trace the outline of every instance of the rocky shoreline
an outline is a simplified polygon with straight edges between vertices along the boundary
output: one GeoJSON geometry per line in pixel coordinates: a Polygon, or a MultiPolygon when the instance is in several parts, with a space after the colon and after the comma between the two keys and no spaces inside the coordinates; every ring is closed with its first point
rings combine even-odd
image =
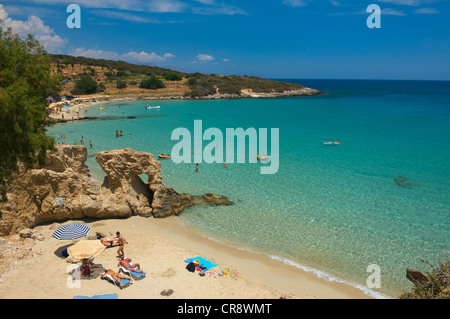
{"type": "Polygon", "coordinates": [[[301,89],[279,92],[262,93],[242,90],[240,94],[228,94],[216,93],[216,94],[198,97],[191,97],[184,94],[138,94],[116,95],[102,96],[101,98],[97,98],[98,101],[131,100],[166,100],[177,99],[194,100],[217,99],[246,99],[269,98],[294,97],[297,96],[310,96],[323,94],[326,92],[319,90],[305,87],[301,89]]]}
{"type": "Polygon", "coordinates": [[[210,194],[195,196],[177,192],[173,189],[165,187],[161,173],[161,164],[149,153],[135,151],[129,148],[121,150],[104,151],[96,153],[96,161],[105,172],[106,176],[102,184],[92,179],[89,168],[85,164],[87,157],[87,147],[79,145],[58,144],[54,152],[48,151],[45,165],[41,168],[20,171],[7,191],[7,201],[0,204],[0,236],[6,236],[17,233],[21,230],[46,223],[76,219],[90,218],[94,219],[115,218],[127,218],[133,216],[138,216],[160,218],[181,214],[185,208],[195,205],[203,204],[212,205],[230,205],[234,204],[227,197],[210,194]],[[144,174],[149,178],[147,184],[138,176],[144,174]]]}
{"type": "MultiPolygon", "coordinates": [[[[213,95],[198,97],[192,97],[181,94],[136,94],[114,95],[104,95],[84,96],[82,100],[89,101],[89,105],[98,104],[117,101],[128,101],[151,100],[204,100],[227,99],[262,99],[275,98],[292,97],[311,96],[325,94],[324,91],[304,87],[303,89],[280,92],[263,93],[259,93],[243,90],[240,95],[236,94],[222,94],[218,93],[213,95]]],[[[57,123],[64,123],[72,121],[93,120],[97,120],[99,117],[79,116],[77,115],[70,118],[66,118],[51,116],[57,123]]],[[[125,118],[133,119],[133,116],[129,116],[125,118]]]]}

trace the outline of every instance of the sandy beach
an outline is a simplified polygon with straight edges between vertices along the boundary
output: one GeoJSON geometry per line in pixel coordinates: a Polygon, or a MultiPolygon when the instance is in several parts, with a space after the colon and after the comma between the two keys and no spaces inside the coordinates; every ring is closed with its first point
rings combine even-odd
{"type": "Polygon", "coordinates": [[[90,95],[77,98],[70,101],[59,102],[55,102],[48,105],[48,109],[50,112],[49,117],[56,120],[66,120],[68,121],[73,120],[77,120],[84,117],[84,114],[87,107],[92,107],[98,104],[104,103],[104,96],[100,95],[90,95]]]}
{"type": "MultiPolygon", "coordinates": [[[[96,232],[102,232],[110,236],[119,230],[128,242],[125,246],[125,255],[138,262],[146,273],[146,278],[136,281],[122,290],[99,277],[80,280],[78,287],[70,278],[69,273],[74,265],[66,262],[59,254],[60,249],[73,243],[69,241],[60,241],[50,236],[55,229],[68,222],[39,226],[33,229],[43,235],[43,240],[24,239],[14,235],[2,242],[3,260],[9,252],[5,251],[9,242],[21,242],[27,253],[22,255],[0,276],[0,299],[70,299],[76,296],[89,296],[116,293],[120,299],[279,299],[283,294],[288,299],[351,299],[370,298],[361,291],[348,285],[317,278],[312,274],[262,255],[233,248],[205,238],[185,228],[176,217],[163,219],[132,217],[127,219],[116,219],[85,221],[92,228],[87,237],[93,238],[96,232]],[[198,272],[192,273],[186,270],[186,259],[200,256],[220,265],[210,269],[205,276],[200,276],[198,272]],[[162,296],[161,291],[172,289],[173,293],[169,296],[162,296]],[[228,275],[217,275],[225,271],[228,275]]],[[[117,248],[108,248],[95,258],[95,262],[118,272],[117,248]]]]}

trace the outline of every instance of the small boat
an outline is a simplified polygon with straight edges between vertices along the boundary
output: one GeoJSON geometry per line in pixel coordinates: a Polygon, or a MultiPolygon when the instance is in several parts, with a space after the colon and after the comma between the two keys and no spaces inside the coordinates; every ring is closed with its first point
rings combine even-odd
{"type": "Polygon", "coordinates": [[[99,110],[103,110],[103,108],[101,107],[96,108],[99,110]]]}
{"type": "Polygon", "coordinates": [[[158,155],[159,158],[170,158],[170,155],[158,155]]]}
{"type": "Polygon", "coordinates": [[[262,154],[257,154],[256,157],[261,160],[262,159],[269,159],[270,157],[270,156],[262,154]]]}
{"type": "Polygon", "coordinates": [[[339,145],[340,144],[339,141],[331,142],[332,141],[328,142],[323,142],[324,145],[339,145]]]}
{"type": "Polygon", "coordinates": [[[146,106],[146,110],[156,109],[160,109],[160,106],[146,106]]]}

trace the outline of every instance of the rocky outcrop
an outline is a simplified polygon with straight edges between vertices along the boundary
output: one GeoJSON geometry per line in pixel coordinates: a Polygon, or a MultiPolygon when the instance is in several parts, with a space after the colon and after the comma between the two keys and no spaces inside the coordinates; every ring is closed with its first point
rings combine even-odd
{"type": "Polygon", "coordinates": [[[325,92],[318,90],[305,87],[295,90],[291,90],[280,92],[254,92],[251,90],[241,90],[241,94],[229,94],[217,92],[216,94],[195,98],[198,99],[247,99],[270,98],[292,97],[301,96],[310,96],[324,94],[325,92]]]}
{"type": "Polygon", "coordinates": [[[107,175],[103,183],[101,193],[101,198],[109,203],[104,205],[104,209],[108,215],[114,210],[121,210],[120,215],[134,215],[162,217],[166,217],[172,215],[179,215],[185,207],[190,206],[192,201],[190,196],[186,194],[179,194],[175,190],[165,187],[161,173],[160,162],[156,160],[152,154],[141,152],[137,152],[131,149],[118,150],[98,152],[95,159],[107,175]],[[146,175],[148,179],[147,183],[143,182],[139,175],[146,175]]]}
{"type": "Polygon", "coordinates": [[[107,175],[101,185],[91,178],[89,170],[85,163],[87,156],[87,147],[79,145],[56,145],[56,152],[48,152],[45,167],[20,172],[9,189],[7,195],[7,202],[0,204],[1,217],[0,222],[0,235],[6,235],[17,232],[23,229],[50,222],[72,219],[91,218],[124,218],[136,215],[148,217],[166,217],[180,214],[187,207],[200,204],[217,205],[229,205],[234,204],[224,196],[219,196],[212,194],[207,194],[200,196],[192,196],[188,194],[181,194],[164,185],[159,161],[151,154],[143,152],[137,152],[132,149],[105,151],[96,154],[96,160],[107,175]],[[149,181],[145,182],[139,176],[146,175],[149,181]]]}

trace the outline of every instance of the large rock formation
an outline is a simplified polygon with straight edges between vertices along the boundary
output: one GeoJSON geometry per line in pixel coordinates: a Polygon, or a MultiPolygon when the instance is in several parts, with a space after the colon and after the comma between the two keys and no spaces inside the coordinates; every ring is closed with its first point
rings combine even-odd
{"type": "Polygon", "coordinates": [[[201,203],[216,205],[229,205],[233,203],[224,196],[209,194],[201,196],[192,196],[188,194],[181,194],[170,188],[165,187],[161,173],[160,164],[152,154],[126,149],[100,152],[96,154],[96,160],[107,175],[101,185],[91,178],[89,170],[85,163],[87,156],[87,148],[79,145],[57,145],[56,152],[48,152],[45,167],[20,172],[16,177],[7,194],[7,202],[0,204],[0,235],[7,235],[34,226],[44,223],[71,219],[92,218],[125,218],[133,215],[163,217],[180,214],[184,208],[201,203]],[[148,178],[148,183],[144,182],[139,176],[145,174],[148,178]]]}

